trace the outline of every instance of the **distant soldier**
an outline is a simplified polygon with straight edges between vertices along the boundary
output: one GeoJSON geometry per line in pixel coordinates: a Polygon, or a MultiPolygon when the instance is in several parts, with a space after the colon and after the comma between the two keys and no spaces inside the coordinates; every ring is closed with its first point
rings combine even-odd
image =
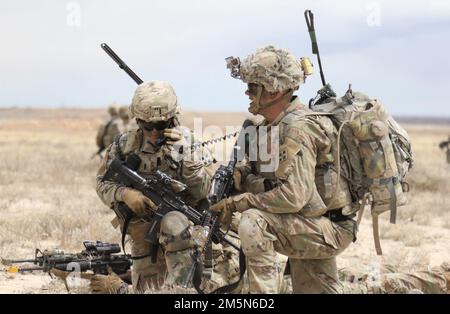
{"type": "Polygon", "coordinates": [[[450,165],[450,135],[447,141],[443,141],[439,144],[439,148],[442,149],[446,149],[447,163],[449,163],[450,165]]]}
{"type": "Polygon", "coordinates": [[[96,142],[98,150],[92,157],[96,155],[100,155],[113,141],[115,136],[121,133],[119,127],[119,116],[117,108],[114,104],[108,107],[108,112],[110,116],[108,120],[100,125],[97,132],[96,138],[96,142]]]}
{"type": "Polygon", "coordinates": [[[119,116],[121,120],[120,127],[119,126],[120,132],[121,133],[126,133],[126,132],[138,129],[138,125],[134,119],[130,119],[129,110],[128,106],[121,106],[119,109],[119,116]]]}

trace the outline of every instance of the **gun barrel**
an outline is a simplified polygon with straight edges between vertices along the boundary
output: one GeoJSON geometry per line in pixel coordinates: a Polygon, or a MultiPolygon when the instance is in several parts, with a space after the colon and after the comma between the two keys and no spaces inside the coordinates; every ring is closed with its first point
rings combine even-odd
{"type": "Polygon", "coordinates": [[[12,273],[18,273],[30,271],[31,272],[37,270],[45,270],[46,268],[42,266],[35,266],[25,267],[13,266],[9,266],[6,270],[7,272],[12,273]]]}
{"type": "Polygon", "coordinates": [[[120,57],[105,43],[102,43],[101,46],[102,49],[118,64],[120,68],[126,72],[135,82],[139,85],[143,83],[143,80],[133,71],[132,71],[120,57]]]}
{"type": "Polygon", "coordinates": [[[34,259],[22,259],[24,260],[17,259],[19,260],[2,259],[1,262],[3,265],[8,266],[13,265],[11,264],[22,263],[35,263],[38,262],[34,259]]]}

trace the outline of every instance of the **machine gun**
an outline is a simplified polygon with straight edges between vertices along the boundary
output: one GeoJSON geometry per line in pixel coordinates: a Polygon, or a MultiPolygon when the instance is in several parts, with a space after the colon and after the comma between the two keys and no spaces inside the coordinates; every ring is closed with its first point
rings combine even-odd
{"type": "MultiPolygon", "coordinates": [[[[59,249],[41,251],[38,247],[35,251],[34,259],[19,259],[15,260],[9,259],[2,259],[2,264],[9,267],[5,270],[10,273],[19,273],[37,271],[35,270],[47,272],[51,276],[52,270],[57,270],[71,272],[75,271],[80,272],[80,277],[84,279],[89,279],[95,274],[109,275],[110,269],[115,273],[119,275],[124,274],[129,270],[132,264],[132,260],[130,255],[122,254],[118,254],[121,250],[119,244],[112,244],[99,241],[82,241],[85,249],[78,253],[66,253],[59,249]],[[36,266],[19,266],[15,264],[22,264],[24,263],[31,263],[36,266]],[[90,273],[85,273],[88,271],[93,271],[90,273]]],[[[67,290],[70,290],[64,277],[64,282],[67,290]]]]}

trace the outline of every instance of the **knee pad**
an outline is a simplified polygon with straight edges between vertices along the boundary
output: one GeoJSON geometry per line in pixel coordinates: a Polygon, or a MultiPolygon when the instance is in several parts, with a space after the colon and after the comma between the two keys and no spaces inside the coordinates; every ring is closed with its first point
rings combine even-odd
{"type": "Polygon", "coordinates": [[[239,226],[238,231],[241,241],[241,245],[244,252],[246,256],[250,257],[266,252],[272,248],[272,242],[276,240],[277,238],[266,230],[268,225],[266,220],[258,214],[257,210],[250,209],[244,212],[241,219],[239,226]]]}
{"type": "Polygon", "coordinates": [[[191,225],[187,217],[183,213],[174,211],[168,213],[162,218],[161,222],[159,242],[162,244],[166,251],[171,252],[182,250],[192,247],[191,235],[189,230],[191,225]]]}

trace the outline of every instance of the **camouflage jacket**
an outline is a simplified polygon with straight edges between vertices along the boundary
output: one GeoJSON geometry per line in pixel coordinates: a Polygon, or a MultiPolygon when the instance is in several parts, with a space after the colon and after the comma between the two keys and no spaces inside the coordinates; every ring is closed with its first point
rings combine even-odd
{"type": "MultiPolygon", "coordinates": [[[[141,176],[146,177],[157,169],[165,173],[182,182],[188,186],[187,193],[183,198],[187,202],[194,207],[198,201],[206,197],[209,192],[212,172],[211,167],[210,155],[208,151],[204,149],[200,151],[194,151],[190,158],[182,159],[177,161],[173,154],[174,150],[171,145],[167,145],[157,148],[144,138],[142,131],[138,129],[123,134],[112,145],[108,147],[106,154],[98,171],[96,179],[97,183],[96,189],[97,193],[104,204],[110,207],[117,201],[121,201],[118,197],[121,185],[110,181],[103,181],[103,177],[110,163],[114,158],[119,157],[126,158],[129,154],[134,153],[140,157],[141,162],[137,171],[141,176]]],[[[185,129],[186,136],[191,136],[185,129]]]]}
{"type": "Polygon", "coordinates": [[[97,137],[99,137],[99,139],[97,139],[97,143],[99,146],[101,142],[105,148],[112,144],[113,141],[115,137],[121,133],[119,118],[113,118],[111,119],[100,126],[98,132],[97,137]]]}
{"type": "Polygon", "coordinates": [[[264,120],[259,127],[264,126],[268,127],[267,132],[258,131],[256,138],[259,152],[267,147],[270,152],[270,162],[275,161],[275,167],[267,167],[268,163],[261,160],[261,154],[257,155],[256,161],[252,161],[241,164],[237,169],[241,172],[243,192],[247,192],[233,198],[238,211],[243,211],[249,208],[254,208],[273,213],[300,213],[308,217],[318,217],[330,209],[340,208],[351,205],[351,199],[346,180],[341,180],[337,191],[337,174],[333,167],[337,152],[334,143],[337,136],[337,131],[328,117],[313,112],[303,106],[295,96],[289,105],[271,124],[264,120]],[[278,133],[271,131],[274,126],[278,126],[278,133]],[[266,141],[272,145],[261,146],[260,144],[266,141]],[[271,141],[270,136],[276,136],[275,141],[271,141]]]}

